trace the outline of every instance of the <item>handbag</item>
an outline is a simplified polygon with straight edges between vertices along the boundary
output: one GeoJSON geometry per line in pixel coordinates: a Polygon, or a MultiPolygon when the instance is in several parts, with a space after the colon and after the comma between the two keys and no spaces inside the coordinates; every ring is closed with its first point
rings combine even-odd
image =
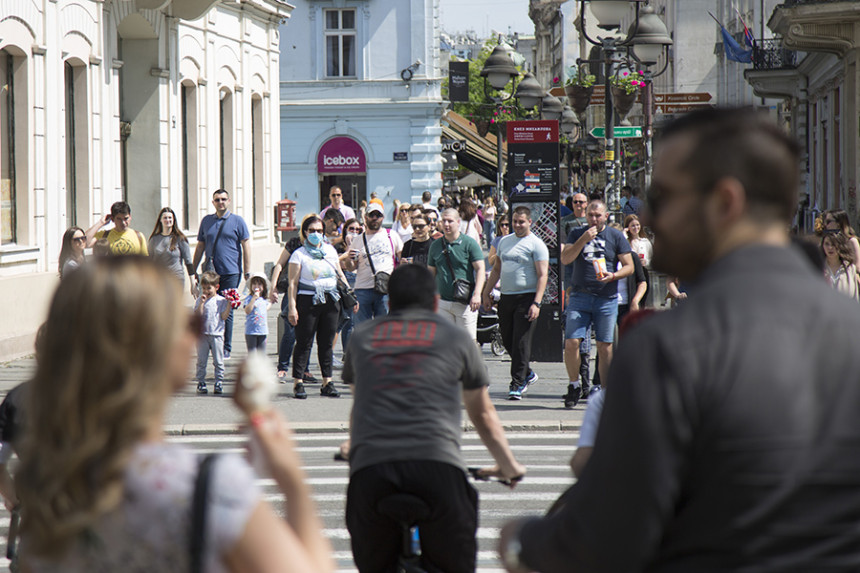
{"type": "Polygon", "coordinates": [[[452,285],[453,289],[452,299],[456,302],[464,304],[469,304],[471,300],[473,287],[472,283],[466,280],[455,278],[454,272],[450,257],[447,241],[444,252],[453,281],[452,285]]]}
{"type": "Polygon", "coordinates": [[[336,287],[338,291],[343,306],[351,309],[359,302],[353,290],[348,283],[343,280],[337,270],[338,270],[331,262],[326,259],[323,259],[327,262],[334,268],[337,279],[336,287]]]}
{"type": "Polygon", "coordinates": [[[202,573],[204,569],[204,560],[207,506],[206,505],[209,488],[210,476],[214,462],[217,458],[217,454],[208,454],[201,460],[195,482],[191,509],[190,554],[190,573],[202,573]]]}
{"type": "MultiPolygon", "coordinates": [[[[210,271],[215,272],[214,260],[214,256],[216,251],[217,245],[226,222],[222,222],[221,226],[220,226],[214,242],[213,243],[212,252],[211,250],[212,256],[206,256],[203,263],[202,268],[202,272],[206,272],[210,271]]],[[[223,217],[221,221],[226,221],[223,217]]]]}
{"type": "Polygon", "coordinates": [[[374,285],[373,289],[376,293],[384,295],[388,294],[388,285],[390,278],[390,273],[382,271],[378,272],[376,271],[369,249],[366,237],[366,235],[362,235],[368,260],[374,279],[374,285]]]}

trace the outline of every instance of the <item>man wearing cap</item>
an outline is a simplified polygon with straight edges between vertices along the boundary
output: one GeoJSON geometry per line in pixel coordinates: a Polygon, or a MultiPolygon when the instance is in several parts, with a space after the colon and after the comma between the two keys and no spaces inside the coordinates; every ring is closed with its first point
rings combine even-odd
{"type": "Polygon", "coordinates": [[[400,257],[403,246],[403,242],[398,234],[382,228],[384,209],[382,203],[377,200],[371,200],[365,214],[365,232],[352,240],[346,265],[347,269],[356,271],[355,293],[359,303],[359,309],[355,317],[356,324],[380,316],[387,315],[388,300],[387,291],[383,293],[377,286],[376,276],[383,273],[392,274],[395,264],[400,257]]]}

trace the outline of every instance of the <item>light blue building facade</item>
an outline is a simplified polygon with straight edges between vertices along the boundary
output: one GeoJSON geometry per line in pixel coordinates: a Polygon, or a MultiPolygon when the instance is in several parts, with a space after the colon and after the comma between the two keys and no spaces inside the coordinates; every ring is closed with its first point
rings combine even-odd
{"type": "Polygon", "coordinates": [[[343,189],[345,202],[357,209],[362,200],[369,201],[373,193],[384,202],[390,222],[395,198],[408,203],[419,202],[423,191],[431,191],[435,201],[442,189],[441,132],[440,119],[443,109],[439,68],[439,0],[295,0],[289,26],[281,27],[280,94],[281,176],[282,197],[296,201],[296,220],[327,205],[329,188],[336,184],[343,189]]]}

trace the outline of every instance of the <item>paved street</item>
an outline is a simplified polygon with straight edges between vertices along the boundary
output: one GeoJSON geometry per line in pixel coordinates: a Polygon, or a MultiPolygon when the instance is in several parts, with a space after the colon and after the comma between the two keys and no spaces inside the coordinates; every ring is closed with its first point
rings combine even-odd
{"type": "MultiPolygon", "coordinates": [[[[574,431],[542,432],[508,432],[515,455],[530,469],[526,479],[512,491],[497,483],[476,483],[480,499],[478,572],[485,573],[500,571],[494,548],[500,527],[508,520],[522,515],[542,513],[573,480],[568,464],[578,433],[574,431]]],[[[346,463],[333,461],[333,456],[338,444],[346,438],[346,433],[302,433],[297,436],[299,448],[318,508],[324,521],[325,533],[332,543],[339,572],[354,571],[348,533],[344,522],[348,467],[346,463]]],[[[241,435],[192,435],[170,437],[170,441],[182,443],[200,452],[245,452],[246,437],[241,435]]],[[[464,434],[464,455],[468,466],[491,465],[492,460],[474,432],[464,434]]],[[[258,480],[266,500],[273,504],[278,512],[282,512],[284,499],[271,480],[258,480]]],[[[8,531],[8,512],[0,511],[0,555],[5,556],[5,542],[8,531]]],[[[0,560],[0,566],[7,566],[6,560],[0,560]]]]}
{"type": "MultiPolygon", "coordinates": [[[[507,428],[552,430],[579,428],[584,411],[584,403],[573,410],[564,410],[561,397],[566,390],[567,377],[562,363],[539,363],[532,365],[541,378],[529,390],[522,401],[507,401],[510,362],[507,356],[497,357],[492,354],[489,345],[483,345],[483,354],[492,382],[490,391],[501,419],[507,428]]],[[[246,355],[244,336],[244,314],[241,310],[234,313],[235,319],[233,357],[226,362],[225,396],[197,396],[192,378],[195,365],[190,365],[188,386],[177,394],[169,408],[166,421],[170,433],[234,433],[242,418],[230,398],[238,366],[246,355]]],[[[297,400],[292,397],[292,383],[284,385],[274,400],[276,407],[284,413],[298,431],[346,430],[351,404],[350,392],[345,385],[337,384],[343,394],[340,399],[325,398],[319,395],[319,384],[307,384],[308,400],[297,400]]],[[[0,365],[0,399],[10,389],[30,376],[34,366],[32,356],[0,365]]],[[[269,312],[269,335],[267,352],[274,365],[277,360],[276,334],[279,305],[273,305],[269,312]]],[[[315,376],[320,377],[314,348],[310,370],[315,376]]],[[[208,372],[208,381],[212,387],[212,366],[210,361],[208,372]]],[[[335,382],[339,382],[340,370],[334,370],[335,382]]],[[[340,357],[341,349],[339,341],[334,354],[340,357]]]]}

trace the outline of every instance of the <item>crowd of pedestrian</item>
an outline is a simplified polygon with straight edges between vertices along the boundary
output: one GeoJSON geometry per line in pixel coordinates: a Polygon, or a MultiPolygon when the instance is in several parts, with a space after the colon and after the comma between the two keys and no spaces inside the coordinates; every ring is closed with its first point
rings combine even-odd
{"type": "Polygon", "coordinates": [[[248,351],[266,350],[268,309],[281,295],[277,377],[305,400],[312,347],[316,344],[322,397],[339,398],[333,375],[338,367],[354,398],[350,438],[340,453],[351,464],[345,517],[359,571],[394,570],[403,535],[380,508],[393,495],[409,493],[433,509],[421,526],[422,561],[431,571],[475,571],[478,496],[466,478],[460,443],[462,406],[496,465],[480,471],[513,487],[527,472],[511,452],[488,392],[490,382],[476,343],[477,314],[495,309],[511,368],[507,399],[520,401],[539,377],[530,361],[554,256],[563,268],[565,409],[589,401],[577,451],[570,463],[577,480],[546,516],[516,520],[500,531],[499,556],[508,572],[757,570],[852,571],[860,562],[860,536],[850,520],[859,510],[857,460],[860,357],[850,346],[860,326],[860,244],[845,210],[824,211],[804,254],[791,246],[788,225],[796,205],[799,153],[797,145],[762,117],[746,110],[705,110],[663,127],[647,202],[638,188],[624,186],[614,223],[602,194],[569,188],[563,195],[556,254],[536,232],[532,206],[507,199],[424,194],[413,204],[396,203],[388,219],[384,202],[374,196],[355,213],[336,185],[329,190],[330,206],[304,218],[267,277],[250,274],[249,232],[242,218],[230,212],[227,190],[213,193],[214,213],[202,219],[193,255],[170,207],[161,209],[149,240],[131,227],[131,208],[119,201],[87,231],[75,226],[64,233],[58,268],[62,280],[39,342],[19,478],[14,488],[0,471],[0,494],[28,508],[23,532],[28,570],[186,570],[199,559],[211,570],[331,571],[332,559],[286,423],[273,409],[244,409],[275,484],[290,500],[285,521],[264,501],[246,461],[222,455],[209,476],[189,450],[164,443],[161,428],[171,394],[185,384],[193,348],[197,350],[197,393],[207,394],[206,373],[211,354],[217,395],[224,392],[224,362],[231,354],[233,308],[244,308],[248,351]],[[200,475],[211,481],[209,543],[189,552],[184,535],[194,524],[200,475]],[[651,270],[667,274],[674,310],[642,313],[653,287],[651,270]],[[181,305],[186,274],[195,300],[191,313],[181,305]],[[596,346],[595,379],[589,373],[592,340],[596,346]],[[101,254],[87,262],[87,246],[101,254]],[[338,336],[345,353],[334,356],[338,336]],[[244,278],[246,294],[234,292],[244,278]]]}

